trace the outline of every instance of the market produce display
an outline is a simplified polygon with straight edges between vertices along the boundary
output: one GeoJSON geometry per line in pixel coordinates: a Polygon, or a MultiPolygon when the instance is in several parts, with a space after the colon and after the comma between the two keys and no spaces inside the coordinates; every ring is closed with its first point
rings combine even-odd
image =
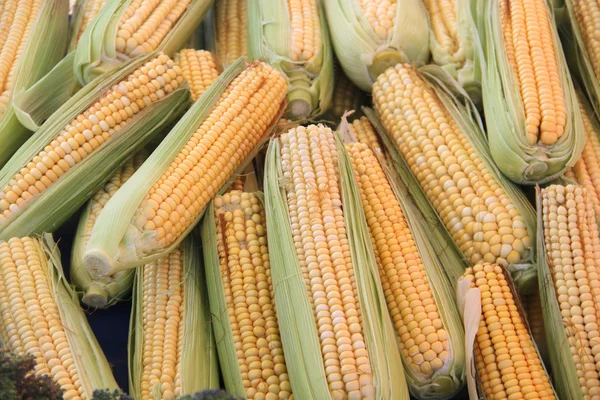
{"type": "Polygon", "coordinates": [[[70,0],[0,0],[0,399],[15,400],[277,400],[451,400],[600,399],[600,79],[599,0],[70,0]]]}

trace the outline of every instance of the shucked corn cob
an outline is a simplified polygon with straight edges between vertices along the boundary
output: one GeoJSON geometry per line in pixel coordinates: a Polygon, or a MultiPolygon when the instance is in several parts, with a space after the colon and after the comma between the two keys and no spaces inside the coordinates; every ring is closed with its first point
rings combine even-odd
{"type": "Polygon", "coordinates": [[[213,54],[207,51],[190,49],[185,49],[175,54],[174,60],[175,64],[181,68],[182,74],[189,84],[193,102],[199,99],[209,86],[216,80],[220,73],[220,69],[213,54]]]}
{"type": "Polygon", "coordinates": [[[593,202],[596,215],[600,215],[600,125],[589,104],[581,92],[578,91],[578,103],[582,118],[584,130],[586,138],[586,143],[581,156],[577,161],[574,166],[566,171],[565,176],[573,180],[587,189],[589,195],[593,202]]]}
{"type": "Polygon", "coordinates": [[[253,0],[248,3],[248,57],[254,60],[264,60],[284,73],[288,79],[288,118],[295,120],[301,120],[324,113],[330,106],[333,90],[333,53],[329,39],[329,34],[324,15],[322,0],[300,0],[293,2],[285,0],[253,0]]]}
{"type": "Polygon", "coordinates": [[[77,291],[83,293],[81,299],[83,303],[91,307],[98,308],[108,307],[118,301],[122,300],[130,293],[134,277],[134,270],[125,271],[97,280],[93,279],[83,264],[83,252],[88,241],[92,229],[101,211],[108,201],[116,192],[133,174],[141,165],[147,156],[146,150],[142,150],[126,162],[110,179],[105,185],[92,196],[81,215],[73,243],[70,270],[70,279],[77,291]]]}
{"type": "Polygon", "coordinates": [[[480,78],[474,68],[476,29],[471,13],[470,0],[423,0],[428,12],[430,29],[430,38],[429,42],[433,61],[450,73],[469,94],[473,101],[478,105],[481,101],[481,85],[480,78]]]}
{"type": "Polygon", "coordinates": [[[84,202],[126,157],[146,142],[162,125],[177,114],[188,99],[187,86],[179,68],[165,54],[151,58],[145,57],[130,63],[122,69],[97,80],[93,86],[81,90],[55,113],[42,127],[19,151],[0,172],[0,240],[15,236],[54,230],[84,202]],[[103,93],[95,93],[95,85],[103,88],[103,93]]]}
{"type": "Polygon", "coordinates": [[[271,67],[259,61],[248,65],[240,59],[218,78],[184,116],[131,179],[120,189],[103,210],[92,232],[83,260],[95,276],[102,276],[146,263],[163,255],[179,243],[198,221],[209,202],[223,187],[231,176],[243,169],[244,161],[257,150],[257,146],[266,139],[284,104],[286,89],[285,79],[271,67]]]}
{"type": "Polygon", "coordinates": [[[560,398],[572,398],[595,399],[600,398],[600,333],[598,328],[600,319],[600,239],[593,204],[586,188],[570,185],[564,186],[552,185],[538,191],[538,209],[540,277],[539,282],[549,354],[558,393],[560,398]]]}
{"type": "Polygon", "coordinates": [[[17,149],[30,137],[31,133],[21,122],[17,115],[13,95],[29,88],[53,68],[64,55],[68,34],[68,24],[69,4],[68,0],[7,0],[0,3],[0,144],[0,168],[6,163],[17,149]]]}
{"type": "MultiPolygon", "coordinates": [[[[466,109],[459,105],[457,100],[449,96],[446,88],[432,78],[430,84],[414,66],[399,64],[380,75],[373,87],[373,100],[386,134],[390,152],[400,153],[428,199],[460,249],[471,263],[492,262],[503,265],[527,263],[533,261],[532,238],[535,233],[533,211],[524,196],[500,175],[489,158],[481,129],[471,118],[466,109]]],[[[436,73],[445,74],[437,67],[430,67],[431,76],[436,73]]],[[[535,276],[535,268],[529,268],[530,276],[535,276]]]]}
{"type": "MultiPolygon", "coordinates": [[[[426,236],[414,237],[423,233],[416,231],[414,235],[379,161],[367,144],[350,142],[346,147],[357,183],[379,269],[380,276],[389,312],[398,336],[404,364],[411,392],[419,398],[452,398],[464,384],[464,336],[459,323],[460,315],[454,305],[454,296],[443,270],[453,268],[435,259],[437,255],[429,254],[430,248],[424,242],[426,236]]],[[[457,262],[457,269],[462,271],[464,267],[462,262],[457,262]]]]}
{"type": "MultiPolygon", "coordinates": [[[[476,373],[485,399],[552,399],[556,398],[548,376],[524,319],[508,272],[500,266],[492,264],[480,264],[468,269],[461,279],[458,300],[465,323],[467,338],[475,341],[467,343],[467,348],[474,349],[476,373]]],[[[478,398],[472,375],[468,371],[470,398],[478,398]]]]}
{"type": "Polygon", "coordinates": [[[539,290],[535,290],[535,291],[522,297],[522,301],[525,314],[531,333],[532,337],[536,344],[540,355],[545,364],[549,366],[549,360],[547,343],[544,325],[541,299],[539,290]]]}
{"type": "Polygon", "coordinates": [[[430,56],[429,45],[429,30],[426,11],[422,0],[404,0],[400,1],[378,0],[325,0],[324,4],[335,53],[345,73],[360,89],[369,92],[377,76],[389,67],[399,63],[411,63],[422,64],[427,62],[430,56]]]}
{"type": "Polygon", "coordinates": [[[49,234],[43,239],[24,237],[0,242],[0,345],[20,355],[31,354],[36,360],[35,373],[39,375],[47,374],[64,390],[63,399],[91,399],[93,390],[100,388],[118,389],[110,367],[96,340],[78,303],[77,296],[70,287],[63,273],[57,248],[49,234]]]}
{"type": "Polygon", "coordinates": [[[344,149],[331,130],[322,126],[311,125],[292,129],[271,142],[267,156],[265,188],[267,223],[272,275],[281,334],[291,383],[296,398],[409,398],[397,343],[377,274],[377,268],[352,171],[347,159],[342,160],[344,149]]]}
{"type": "Polygon", "coordinates": [[[226,390],[230,393],[250,399],[266,398],[281,399],[292,398],[292,391],[287,371],[276,312],[266,233],[265,211],[259,194],[233,190],[221,196],[217,196],[209,208],[204,220],[202,233],[205,264],[213,326],[226,390]]]}
{"type": "Polygon", "coordinates": [[[585,141],[577,100],[556,29],[553,15],[546,0],[503,0],[499,1],[476,2],[478,29],[482,43],[477,56],[482,59],[483,85],[483,101],[491,154],[499,168],[508,178],[518,183],[544,182],[552,179],[574,164],[581,152],[585,141]]]}
{"type": "Polygon", "coordinates": [[[207,0],[125,0],[107,2],[94,19],[93,23],[89,23],[81,36],[75,51],[74,72],[83,86],[99,75],[120,65],[126,60],[158,50],[170,56],[181,48],[185,42],[199,24],[212,2],[207,0]]]}
{"type": "Polygon", "coordinates": [[[248,31],[247,27],[248,7],[248,0],[217,0],[214,7],[215,11],[215,21],[216,29],[215,36],[217,58],[223,67],[227,67],[240,57],[247,57],[248,53],[248,31]]]}
{"type": "Polygon", "coordinates": [[[135,270],[134,301],[131,320],[129,354],[130,364],[129,387],[134,398],[141,400],[165,399],[169,400],[185,394],[192,394],[201,390],[218,388],[219,382],[218,365],[207,295],[200,256],[197,243],[190,237],[167,256],[135,270]]]}

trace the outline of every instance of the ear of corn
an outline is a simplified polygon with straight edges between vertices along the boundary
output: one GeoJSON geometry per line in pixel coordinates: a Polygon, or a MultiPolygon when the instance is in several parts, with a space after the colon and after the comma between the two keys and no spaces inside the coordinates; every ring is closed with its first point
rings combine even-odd
{"type": "Polygon", "coordinates": [[[573,167],[568,169],[565,173],[565,177],[571,179],[588,190],[588,194],[593,202],[596,215],[600,216],[600,176],[597,171],[600,166],[600,124],[591,107],[580,90],[577,94],[578,100],[578,105],[581,112],[584,130],[586,138],[586,143],[581,156],[577,161],[573,167]]]}
{"type": "Polygon", "coordinates": [[[125,162],[102,188],[94,194],[85,207],[79,219],[79,223],[74,237],[71,256],[70,273],[70,280],[78,292],[82,293],[81,301],[88,306],[95,308],[101,308],[108,307],[124,299],[130,293],[136,270],[130,270],[100,279],[93,279],[83,264],[83,253],[92,229],[102,209],[119,188],[126,182],[141,165],[147,156],[146,150],[142,150],[125,162]]]}
{"type": "Polygon", "coordinates": [[[217,357],[206,288],[198,243],[192,237],[188,237],[175,250],[165,257],[135,270],[134,298],[131,319],[129,354],[130,388],[132,396],[138,400],[174,399],[182,395],[194,393],[201,390],[219,388],[219,374],[217,357]]]}
{"type": "Polygon", "coordinates": [[[296,398],[381,398],[408,399],[408,391],[394,329],[386,309],[386,301],[378,277],[377,266],[352,170],[342,143],[329,128],[312,125],[292,129],[271,142],[267,153],[265,185],[267,232],[270,245],[271,270],[282,339],[292,390],[296,398]]]}
{"type": "Polygon", "coordinates": [[[161,55],[143,57],[132,62],[120,69],[100,78],[91,86],[83,88],[54,113],[38,131],[0,171],[0,240],[37,233],[52,232],[84,203],[109,177],[115,169],[146,142],[166,123],[179,114],[187,104],[189,93],[180,71],[167,56],[161,55]],[[161,73],[160,81],[149,77],[161,73]],[[97,87],[103,88],[98,94],[97,87]]]}
{"type": "Polygon", "coordinates": [[[288,81],[288,102],[287,117],[294,120],[302,120],[322,114],[330,107],[333,90],[333,53],[321,0],[299,0],[293,3],[286,0],[249,0],[248,5],[248,57],[253,60],[264,60],[284,73],[288,81]]]}
{"type": "MultiPolygon", "coordinates": [[[[383,146],[381,141],[377,134],[376,130],[370,122],[367,116],[362,116],[359,118],[354,120],[346,126],[350,130],[356,141],[365,144],[377,155],[383,157],[383,146]]],[[[344,126],[343,119],[340,128],[344,126]]]]}
{"type": "Polygon", "coordinates": [[[570,185],[553,185],[537,191],[538,222],[539,286],[550,360],[557,391],[560,398],[584,399],[594,399],[600,396],[600,338],[598,328],[600,317],[600,241],[594,208],[586,188],[570,185]]]}
{"type": "Polygon", "coordinates": [[[47,234],[42,238],[14,238],[0,242],[0,343],[19,355],[31,354],[36,360],[35,373],[39,375],[47,374],[64,390],[63,397],[67,399],[91,399],[93,390],[99,388],[118,389],[117,385],[112,374],[111,369],[95,337],[79,304],[76,293],[72,290],[63,272],[58,251],[51,235],[47,234]]]}
{"type": "Polygon", "coordinates": [[[39,0],[31,1],[8,0],[1,3],[0,14],[0,83],[0,150],[0,168],[6,163],[17,149],[30,137],[31,133],[18,119],[13,102],[15,94],[28,89],[54,67],[65,54],[68,34],[68,22],[69,4],[67,0],[39,0]]]}
{"type": "Polygon", "coordinates": [[[522,297],[523,307],[531,333],[533,339],[537,346],[540,355],[545,365],[549,367],[549,356],[543,318],[542,306],[539,289],[532,292],[522,297]]]}
{"type": "Polygon", "coordinates": [[[256,62],[248,65],[242,59],[228,68],[188,111],[131,179],[126,182],[107,204],[94,227],[84,255],[84,262],[94,276],[99,277],[147,263],[170,252],[198,222],[210,200],[224,188],[230,178],[242,171],[268,137],[285,104],[286,83],[280,73],[264,63],[256,62]]]}
{"type": "Polygon", "coordinates": [[[502,266],[484,263],[468,268],[464,276],[460,279],[457,298],[467,333],[467,341],[468,355],[471,371],[467,372],[470,398],[501,399],[553,399],[557,398],[525,320],[522,314],[522,309],[508,273],[502,266]],[[476,392],[478,383],[482,397],[476,392]]]}
{"type": "Polygon", "coordinates": [[[189,83],[192,100],[195,101],[200,98],[203,93],[212,85],[221,72],[214,55],[210,52],[202,50],[185,49],[175,54],[174,61],[181,69],[184,77],[189,83]]]}
{"type": "Polygon", "coordinates": [[[423,0],[429,17],[430,37],[429,42],[433,61],[450,73],[469,94],[474,103],[481,104],[481,75],[474,65],[475,47],[474,41],[478,40],[476,30],[475,23],[471,14],[470,0],[423,0]]]}
{"type": "Polygon", "coordinates": [[[562,0],[562,6],[566,11],[566,18],[567,22],[561,25],[561,37],[573,77],[578,79],[583,83],[583,87],[597,115],[600,115],[600,84],[598,80],[600,76],[600,63],[599,40],[595,33],[600,5],[597,0],[562,0]]]}
{"type": "Polygon", "coordinates": [[[124,61],[156,51],[160,51],[170,56],[179,50],[200,23],[212,2],[208,0],[165,0],[159,1],[145,0],[108,1],[84,31],[75,50],[74,72],[80,83],[85,85],[102,73],[122,65],[124,61]]]}
{"type": "Polygon", "coordinates": [[[203,248],[213,327],[226,390],[230,393],[249,399],[262,398],[285,399],[292,398],[292,391],[287,371],[285,355],[283,351],[275,305],[266,231],[265,211],[262,202],[262,194],[234,190],[216,198],[209,206],[205,215],[202,230],[203,248]]]}
{"type": "Polygon", "coordinates": [[[454,292],[443,269],[455,268],[459,274],[465,269],[461,259],[457,257],[452,264],[443,262],[428,243],[427,231],[420,223],[421,217],[409,198],[402,192],[402,188],[393,189],[376,154],[366,144],[354,142],[349,138],[346,147],[358,187],[379,269],[379,273],[389,311],[399,340],[404,367],[411,392],[419,399],[450,399],[461,389],[464,382],[464,335],[460,321],[460,316],[454,302],[454,292]]]}
{"type": "Polygon", "coordinates": [[[69,52],[75,50],[80,39],[83,33],[87,27],[100,11],[102,7],[106,2],[108,0],[76,0],[75,6],[70,27],[69,52]]]}
{"type": "Polygon", "coordinates": [[[467,95],[447,73],[437,66],[426,66],[419,72],[414,66],[400,64],[381,75],[374,86],[373,97],[378,116],[368,112],[383,141],[395,168],[405,182],[419,182],[407,185],[424,215],[438,216],[469,263],[494,262],[509,267],[521,291],[535,284],[535,218],[533,209],[522,193],[499,172],[491,159],[477,112],[467,95]]]}
{"type": "Polygon", "coordinates": [[[324,4],[335,53],[345,73],[360,89],[369,92],[377,76],[389,67],[399,63],[408,63],[425,64],[429,59],[429,29],[426,11],[422,0],[404,0],[398,1],[376,0],[326,0],[324,4]]]}
{"type": "Polygon", "coordinates": [[[477,21],[481,45],[478,56],[482,61],[483,101],[491,155],[501,171],[510,179],[518,183],[527,184],[547,182],[555,178],[575,163],[582,151],[585,141],[581,118],[574,89],[554,22],[552,12],[545,0],[525,1],[504,1],[477,2],[477,21]]]}
{"type": "Polygon", "coordinates": [[[217,57],[224,69],[234,62],[240,57],[248,57],[248,28],[247,24],[248,12],[248,0],[217,0],[214,5],[214,17],[211,22],[206,31],[209,43],[214,46],[217,57]]]}

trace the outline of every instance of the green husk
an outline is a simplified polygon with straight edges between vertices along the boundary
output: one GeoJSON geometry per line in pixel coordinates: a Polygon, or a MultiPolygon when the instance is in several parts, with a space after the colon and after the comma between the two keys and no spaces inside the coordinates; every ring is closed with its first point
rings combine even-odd
{"type": "MultiPolygon", "coordinates": [[[[455,303],[455,290],[449,279],[448,275],[460,275],[464,273],[465,265],[459,253],[451,251],[452,247],[448,245],[448,251],[437,253],[433,246],[431,238],[432,232],[423,221],[425,218],[421,213],[394,169],[383,159],[383,155],[372,151],[387,176],[391,187],[399,203],[421,258],[433,296],[438,307],[443,324],[448,334],[452,362],[445,368],[436,372],[432,377],[427,377],[417,372],[402,357],[410,392],[419,399],[449,399],[455,396],[463,387],[465,379],[464,331],[460,319],[460,315],[455,303]]],[[[348,132],[347,122],[343,118],[340,130],[347,144],[355,142],[342,132],[348,132]]]]}
{"type": "MultiPolygon", "coordinates": [[[[69,4],[68,0],[45,0],[42,4],[37,18],[34,23],[25,46],[13,73],[13,84],[11,97],[5,113],[0,118],[0,169],[31,135],[29,129],[21,124],[15,112],[15,107],[13,103],[14,96],[22,91],[27,90],[55,66],[65,54],[67,44],[69,4]]],[[[47,97],[52,95],[46,93],[47,97]]]]}
{"type": "MultiPolygon", "coordinates": [[[[89,2],[94,0],[76,0],[73,12],[71,17],[71,21],[69,33],[69,38],[68,51],[70,52],[76,49],[78,42],[77,37],[80,30],[84,22],[85,12],[89,2]]],[[[104,0],[106,4],[107,0],[104,0]]],[[[88,23],[92,21],[90,20],[88,23]]]]}
{"type": "MultiPolygon", "coordinates": [[[[75,75],[82,86],[87,84],[98,76],[121,65],[131,57],[117,51],[115,44],[120,18],[133,0],[111,0],[106,3],[94,19],[88,24],[77,45],[74,66],[75,75]]],[[[211,0],[192,0],[184,12],[159,45],[156,51],[162,52],[170,56],[179,50],[192,34],[208,10],[212,2],[211,0]]]]}
{"type": "Polygon", "coordinates": [[[320,20],[321,44],[320,49],[313,49],[317,55],[310,61],[295,61],[291,59],[292,32],[287,0],[248,0],[248,59],[253,60],[263,60],[281,71],[288,79],[288,118],[296,120],[305,120],[322,114],[329,108],[333,92],[333,53],[323,8],[322,0],[316,0],[320,20]]]}
{"type": "MultiPolygon", "coordinates": [[[[219,388],[219,373],[215,341],[208,301],[207,289],[204,279],[204,272],[198,242],[194,235],[190,235],[175,251],[180,251],[182,260],[183,311],[182,322],[184,324],[182,350],[180,365],[181,377],[181,395],[192,394],[201,390],[219,388]]],[[[128,351],[129,357],[129,385],[131,394],[137,399],[142,398],[142,384],[144,344],[146,333],[143,329],[143,307],[144,295],[143,266],[136,269],[132,310],[131,314],[128,351]]],[[[157,387],[150,389],[151,393],[159,392],[157,387]]]]}
{"type": "MultiPolygon", "coordinates": [[[[217,79],[193,105],[175,126],[142,166],[121,188],[110,200],[102,211],[98,221],[94,227],[84,255],[84,263],[94,277],[99,277],[149,263],[170,253],[194,227],[202,217],[202,212],[181,236],[165,249],[152,244],[153,233],[138,230],[134,224],[138,207],[147,193],[210,113],[227,87],[247,66],[242,57],[225,71],[217,79]]],[[[221,194],[246,166],[267,140],[273,129],[270,127],[262,139],[235,172],[229,182],[221,190],[221,194]]]]}
{"type": "MultiPolygon", "coordinates": [[[[119,166],[132,154],[142,147],[162,126],[178,116],[189,103],[189,92],[185,83],[168,95],[141,111],[127,124],[96,150],[70,169],[40,195],[27,202],[18,213],[7,219],[0,227],[0,240],[5,240],[15,236],[25,236],[37,233],[53,232],[93,195],[119,166]]],[[[107,73],[79,91],[58,109],[20,149],[0,171],[0,188],[5,187],[15,175],[24,166],[48,144],[64,126],[79,115],[99,98],[98,88],[105,90],[122,80],[154,55],[150,54],[127,63],[120,69],[107,73]]]]}
{"type": "Polygon", "coordinates": [[[458,0],[455,7],[456,19],[457,43],[458,47],[455,53],[451,54],[446,51],[437,40],[430,21],[430,37],[429,41],[433,62],[445,69],[465,90],[476,105],[480,106],[482,101],[481,86],[481,71],[475,67],[475,47],[474,42],[477,34],[474,20],[471,14],[470,4],[470,0],[458,0]]]}
{"type": "Polygon", "coordinates": [[[568,327],[562,316],[552,275],[545,247],[541,189],[537,186],[536,191],[537,223],[538,236],[537,236],[538,280],[542,309],[550,362],[552,367],[554,384],[560,399],[579,400],[586,398],[580,386],[577,370],[570,347],[566,331],[568,327]]]}
{"type": "MultiPolygon", "coordinates": [[[[302,398],[326,399],[331,398],[327,384],[318,334],[311,304],[293,241],[290,218],[288,212],[285,189],[282,185],[283,173],[281,165],[279,140],[273,139],[270,144],[267,154],[265,178],[265,191],[267,222],[267,233],[270,245],[271,270],[283,346],[285,351],[289,375],[295,397],[302,398]]],[[[362,311],[364,335],[373,373],[373,381],[376,399],[408,399],[409,397],[397,340],[387,309],[365,218],[350,162],[340,139],[336,136],[344,217],[357,285],[357,290],[362,311]]]]}
{"type": "Polygon", "coordinates": [[[477,57],[480,59],[483,79],[483,101],[491,155],[501,171],[510,179],[517,183],[524,184],[544,183],[556,178],[577,161],[585,143],[584,131],[575,93],[555,24],[552,8],[548,7],[553,38],[556,48],[559,76],[564,95],[567,118],[564,134],[551,146],[541,144],[529,145],[526,136],[526,123],[523,103],[518,87],[518,80],[506,55],[499,8],[499,3],[495,1],[477,2],[476,9],[476,19],[480,43],[477,48],[477,57]]]}
{"type": "Polygon", "coordinates": [[[35,238],[36,252],[38,254],[42,272],[48,280],[52,296],[57,306],[60,323],[64,330],[69,348],[73,357],[73,361],[86,397],[91,399],[93,390],[98,388],[119,389],[113,376],[111,368],[96,339],[79,304],[77,294],[70,286],[63,271],[57,246],[53,239],[51,234],[44,234],[43,237],[35,238]]]}
{"type": "Polygon", "coordinates": [[[93,213],[97,213],[102,209],[106,202],[143,162],[147,156],[146,150],[142,150],[128,160],[94,196],[85,205],[81,214],[73,242],[71,255],[70,276],[71,282],[81,295],[81,301],[88,306],[94,308],[107,308],[125,299],[130,294],[136,270],[131,269],[98,279],[93,279],[83,262],[84,249],[91,231],[88,227],[91,218],[96,218],[93,213]]]}
{"type": "Polygon", "coordinates": [[[348,77],[361,89],[370,93],[372,89],[372,85],[379,74],[389,67],[399,63],[413,63],[421,66],[428,61],[430,56],[429,43],[429,28],[426,10],[421,0],[397,0],[393,33],[385,39],[381,39],[375,32],[362,11],[358,0],[325,0],[325,8],[335,53],[348,77]]]}
{"type": "MultiPolygon", "coordinates": [[[[532,247],[530,253],[518,264],[509,264],[509,269],[517,285],[520,292],[528,292],[536,285],[535,238],[536,231],[535,214],[533,208],[524,195],[516,186],[502,175],[490,157],[488,144],[485,140],[481,120],[474,105],[467,94],[449,74],[438,66],[429,65],[421,68],[421,72],[453,118],[477,155],[494,178],[503,188],[523,218],[532,241],[532,247]]],[[[376,112],[371,109],[364,109],[365,113],[381,137],[392,166],[397,172],[417,205],[429,227],[429,235],[437,235],[441,240],[431,240],[432,244],[438,253],[451,252],[447,255],[454,258],[453,251],[461,251],[456,248],[448,250],[448,243],[452,243],[452,237],[435,210],[429,202],[427,197],[397,146],[393,138],[382,125],[376,112]]],[[[448,272],[451,283],[456,284],[459,277],[456,270],[448,272]]],[[[468,263],[463,254],[463,259],[468,263]]]]}

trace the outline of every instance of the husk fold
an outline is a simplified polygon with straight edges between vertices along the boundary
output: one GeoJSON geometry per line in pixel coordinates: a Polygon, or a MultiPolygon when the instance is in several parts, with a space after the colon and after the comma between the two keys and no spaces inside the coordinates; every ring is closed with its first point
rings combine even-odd
{"type": "Polygon", "coordinates": [[[429,42],[429,25],[426,10],[421,0],[398,0],[395,5],[396,9],[394,22],[393,33],[383,40],[377,35],[362,11],[358,0],[325,0],[325,9],[335,52],[346,75],[361,89],[370,93],[372,89],[372,85],[379,74],[389,67],[399,63],[414,63],[418,65],[424,65],[430,58],[429,42]]]}
{"type": "MultiPolygon", "coordinates": [[[[219,388],[219,370],[214,336],[212,326],[212,319],[209,308],[207,288],[204,278],[204,268],[198,240],[193,233],[181,243],[178,251],[182,252],[182,280],[180,284],[183,286],[183,339],[180,365],[181,377],[181,395],[192,394],[202,390],[219,388]]],[[[133,301],[130,322],[128,353],[129,361],[129,384],[131,395],[138,399],[142,399],[142,375],[144,368],[144,339],[146,335],[143,329],[143,318],[142,309],[144,298],[143,266],[134,270],[135,274],[133,301]]]]}
{"type": "Polygon", "coordinates": [[[69,4],[68,0],[45,0],[42,4],[37,18],[33,26],[18,62],[14,70],[12,91],[6,111],[0,119],[0,169],[31,135],[31,131],[18,120],[14,98],[17,94],[30,88],[59,62],[65,53],[67,45],[69,4]]]}
{"type": "MultiPolygon", "coordinates": [[[[216,80],[192,106],[178,122],[155,150],[135,173],[117,192],[104,207],[94,227],[84,254],[84,263],[94,277],[100,277],[149,263],[168,254],[179,245],[179,244],[201,219],[205,211],[201,213],[182,235],[165,249],[152,245],[152,234],[138,230],[134,223],[138,207],[149,190],[159,178],[209,114],[227,87],[248,65],[241,57],[220,75],[216,80]]],[[[219,193],[223,193],[239,173],[241,173],[268,139],[274,128],[270,127],[258,144],[250,153],[219,193]]]]}
{"type": "Polygon", "coordinates": [[[310,61],[294,61],[291,57],[292,33],[291,20],[287,0],[248,0],[248,60],[262,60],[281,71],[288,79],[288,104],[287,117],[294,120],[306,120],[317,116],[327,111],[331,102],[333,91],[333,51],[331,47],[330,35],[325,18],[323,7],[323,0],[315,0],[319,16],[320,30],[320,48],[314,50],[317,55],[310,61]]]}
{"type": "MultiPolygon", "coordinates": [[[[267,233],[270,245],[270,261],[281,335],[294,396],[303,399],[328,399],[333,397],[328,388],[318,334],[312,307],[304,280],[300,271],[300,266],[292,236],[291,222],[288,212],[285,189],[282,185],[283,174],[280,158],[280,142],[276,138],[269,144],[265,168],[265,199],[267,219],[267,233]]],[[[358,190],[348,156],[340,139],[336,134],[336,140],[344,216],[357,284],[357,290],[362,313],[362,323],[373,375],[376,399],[408,399],[409,395],[398,345],[379,279],[378,270],[358,190]]]]}
{"type": "MultiPolygon", "coordinates": [[[[138,113],[123,127],[97,149],[70,169],[40,195],[36,196],[25,204],[20,212],[7,219],[0,227],[0,240],[6,240],[12,237],[53,232],[79,208],[110,176],[128,157],[143,146],[164,125],[180,114],[189,102],[189,92],[185,83],[171,93],[138,113]]],[[[61,106],[19,150],[0,171],[0,187],[5,187],[15,174],[50,143],[61,129],[95,102],[100,96],[100,92],[109,88],[126,77],[155,54],[149,54],[126,63],[121,69],[112,71],[98,78],[94,82],[79,91],[61,106]]]]}
{"type": "Polygon", "coordinates": [[[526,138],[526,123],[524,107],[518,86],[518,79],[506,55],[502,26],[498,1],[475,2],[473,6],[480,43],[477,44],[477,56],[482,71],[483,99],[490,153],[500,170],[511,180],[520,184],[544,183],[556,178],[577,161],[585,143],[585,135],[574,89],[553,17],[553,9],[548,6],[548,10],[559,71],[559,77],[564,95],[567,118],[564,134],[552,145],[537,144],[529,145],[526,138]]]}
{"type": "MultiPolygon", "coordinates": [[[[535,211],[519,188],[503,176],[491,158],[488,144],[485,140],[481,120],[476,108],[467,94],[449,74],[438,66],[428,65],[420,69],[422,76],[426,79],[455,121],[460,129],[492,176],[503,188],[523,218],[532,241],[532,248],[530,254],[518,264],[510,264],[508,268],[517,285],[520,292],[527,292],[536,286],[535,236],[536,232],[535,211]]],[[[429,227],[428,235],[436,235],[441,239],[430,241],[438,253],[443,253],[452,258],[457,257],[452,253],[457,252],[462,254],[453,242],[452,237],[434,208],[430,203],[426,195],[397,146],[393,137],[386,130],[381,123],[375,110],[364,108],[365,113],[379,134],[384,145],[386,154],[389,158],[391,164],[400,177],[423,216],[429,227]],[[453,246],[448,248],[450,242],[453,246]]],[[[451,282],[455,285],[461,275],[456,269],[447,270],[451,282]]],[[[468,265],[469,261],[462,255],[464,262],[468,265]]]]}
{"type": "MultiPolygon", "coordinates": [[[[75,50],[74,71],[79,83],[83,86],[102,74],[120,66],[131,57],[117,51],[115,44],[121,17],[133,0],[109,0],[102,8],[95,18],[89,23],[81,37],[75,50]]],[[[190,4],[155,50],[171,56],[180,49],[192,34],[212,4],[212,0],[191,0],[190,4]]]]}

